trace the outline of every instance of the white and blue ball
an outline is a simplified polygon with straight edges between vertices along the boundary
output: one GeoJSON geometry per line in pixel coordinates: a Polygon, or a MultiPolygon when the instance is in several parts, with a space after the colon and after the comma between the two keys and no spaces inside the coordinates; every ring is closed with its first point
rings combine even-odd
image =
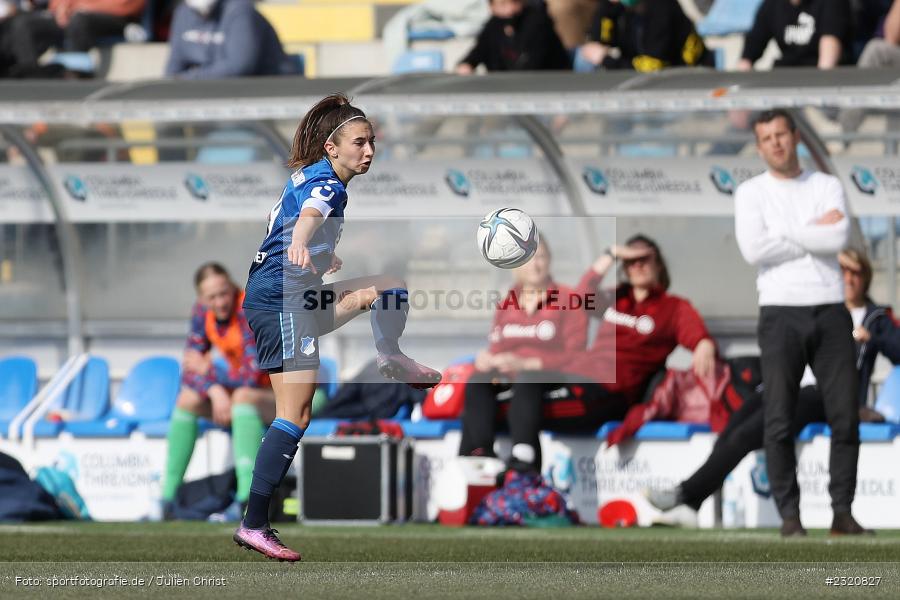
{"type": "Polygon", "coordinates": [[[519,209],[511,208],[500,208],[486,215],[479,225],[477,237],[479,247],[484,258],[493,265],[500,268],[509,269],[521,266],[530,260],[538,247],[539,235],[533,221],[529,215],[519,209]]]}

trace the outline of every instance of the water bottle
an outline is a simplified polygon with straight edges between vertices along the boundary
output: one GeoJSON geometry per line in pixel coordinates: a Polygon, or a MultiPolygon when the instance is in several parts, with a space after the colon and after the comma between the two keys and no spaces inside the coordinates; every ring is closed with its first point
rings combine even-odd
{"type": "Polygon", "coordinates": [[[730,473],[726,478],[722,490],[722,526],[729,529],[737,527],[738,519],[738,512],[736,492],[736,488],[733,476],[730,473]]]}
{"type": "Polygon", "coordinates": [[[569,492],[575,484],[575,472],[570,450],[567,448],[561,448],[556,452],[553,464],[551,468],[550,476],[553,486],[558,490],[564,492],[569,492]]]}
{"type": "Polygon", "coordinates": [[[157,522],[163,520],[161,474],[155,471],[150,477],[148,484],[148,498],[149,504],[147,514],[145,518],[148,521],[157,522]]]}

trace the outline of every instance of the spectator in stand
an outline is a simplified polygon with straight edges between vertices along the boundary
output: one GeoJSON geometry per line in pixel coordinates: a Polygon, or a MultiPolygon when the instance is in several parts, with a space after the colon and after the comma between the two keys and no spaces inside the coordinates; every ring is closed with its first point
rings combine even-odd
{"type": "Polygon", "coordinates": [[[547,10],[555,25],[556,30],[565,48],[573,51],[585,42],[587,25],[592,22],[600,0],[546,0],[547,10]]]}
{"type": "Polygon", "coordinates": [[[571,70],[571,59],[562,44],[543,3],[528,4],[523,0],[489,0],[491,17],[478,35],[475,46],[456,67],[456,74],[470,75],[482,63],[489,72],[500,71],[571,70]]]}
{"type": "Polygon", "coordinates": [[[191,458],[198,431],[198,417],[209,417],[219,426],[231,427],[237,485],[236,501],[223,515],[229,520],[239,520],[243,512],[242,506],[248,499],[254,464],[264,431],[263,422],[271,422],[275,413],[274,398],[268,376],[258,367],[255,337],[249,326],[242,306],[244,294],[232,281],[227,271],[217,263],[206,263],[196,271],[195,282],[198,300],[193,309],[182,371],[182,388],[173,411],[168,436],[168,453],[162,489],[163,516],[170,515],[175,497],[191,458]],[[223,361],[216,361],[216,353],[223,361]]]}
{"type": "Polygon", "coordinates": [[[774,38],[781,52],[781,57],[775,63],[776,67],[815,67],[827,69],[852,63],[852,20],[849,0],[764,0],[757,12],[752,28],[746,35],[741,59],[738,64],[738,70],[751,71],[755,63],[763,54],[770,40],[774,38]]]}
{"type": "Polygon", "coordinates": [[[735,227],[738,246],[747,263],[758,267],[757,285],[760,309],[758,336],[763,382],[764,430],[767,470],[773,497],[782,520],[781,534],[785,537],[806,536],[800,517],[800,492],[797,481],[795,443],[792,429],[803,372],[807,363],[819,382],[831,435],[829,490],[834,514],[831,531],[842,535],[867,533],[850,514],[857,481],[857,463],[859,451],[858,408],[859,375],[854,367],[853,321],[845,303],[837,254],[847,243],[850,229],[843,189],[837,177],[802,169],[796,151],[801,137],[789,112],[771,109],[759,115],[754,124],[758,150],[769,170],[741,184],[735,192],[735,227]]]}
{"type": "MultiPolygon", "coordinates": [[[[900,363],[900,326],[893,318],[889,307],[876,305],[868,295],[872,277],[872,267],[865,255],[855,250],[850,249],[842,251],[838,258],[842,272],[845,304],[853,319],[853,336],[856,342],[856,367],[859,372],[860,384],[858,397],[860,420],[871,422],[884,421],[883,416],[867,406],[869,386],[877,355],[881,353],[894,364],[900,363]]],[[[649,501],[660,510],[667,511],[683,504],[697,511],[705,499],[722,486],[726,477],[748,453],[763,448],[764,420],[761,393],[749,398],[731,417],[727,426],[717,440],[710,457],[694,474],[674,488],[649,490],[647,494],[649,501]]],[[[792,434],[797,435],[807,424],[826,420],[822,395],[807,365],[792,424],[792,434]]]]}
{"type": "Polygon", "coordinates": [[[37,69],[39,57],[50,48],[75,52],[85,52],[96,46],[100,38],[112,36],[122,36],[127,25],[140,17],[146,0],[50,0],[46,10],[20,13],[12,17],[6,32],[8,36],[8,46],[19,69],[37,69]]]}
{"type": "Polygon", "coordinates": [[[588,35],[589,41],[578,48],[575,60],[575,71],[588,72],[600,69],[632,69],[642,72],[651,72],[674,66],[714,66],[714,59],[677,0],[601,0],[588,35]]]}
{"type": "Polygon", "coordinates": [[[856,63],[867,43],[875,37],[881,37],[885,17],[891,7],[893,0],[850,0],[851,6],[853,32],[852,55],[852,61],[856,63]]]}
{"type": "Polygon", "coordinates": [[[879,68],[900,66],[900,0],[894,0],[883,20],[882,28],[882,37],[871,39],[866,45],[858,61],[858,66],[865,68],[879,68]]]}
{"type": "Polygon", "coordinates": [[[61,76],[64,69],[60,67],[43,71],[35,64],[20,66],[11,33],[14,20],[19,11],[17,3],[13,0],[0,0],[0,78],[52,77],[61,76]]]}
{"type": "MultiPolygon", "coordinates": [[[[861,68],[895,68],[900,66],[900,0],[893,0],[892,4],[884,17],[880,27],[882,37],[873,38],[866,44],[858,61],[857,66],[861,68]]],[[[860,109],[850,109],[842,112],[839,119],[844,132],[856,132],[860,127],[868,111],[860,109]]],[[[887,112],[888,123],[885,130],[896,131],[898,126],[896,112],[887,112]]]]}
{"type": "Polygon", "coordinates": [[[186,0],[176,8],[172,21],[170,37],[170,54],[165,70],[166,76],[184,79],[216,79],[234,77],[270,75],[297,75],[297,66],[285,53],[273,27],[255,8],[252,0],[186,0]]]}
{"type": "Polygon", "coordinates": [[[515,285],[496,310],[490,336],[490,347],[478,354],[475,361],[476,371],[466,385],[460,455],[492,456],[496,421],[502,415],[500,406],[508,406],[507,419],[513,443],[510,467],[519,470],[541,470],[541,457],[538,436],[542,424],[545,393],[558,389],[558,399],[572,404],[572,418],[566,419],[567,424],[577,424],[595,416],[599,422],[615,418],[618,412],[606,416],[604,406],[597,402],[586,403],[589,396],[596,396],[596,386],[588,385],[564,372],[573,355],[584,352],[589,325],[585,310],[560,310],[562,306],[569,307],[575,291],[554,282],[550,272],[551,254],[543,238],[533,258],[514,272],[515,285]],[[510,395],[509,404],[498,403],[498,395],[510,395]]]}

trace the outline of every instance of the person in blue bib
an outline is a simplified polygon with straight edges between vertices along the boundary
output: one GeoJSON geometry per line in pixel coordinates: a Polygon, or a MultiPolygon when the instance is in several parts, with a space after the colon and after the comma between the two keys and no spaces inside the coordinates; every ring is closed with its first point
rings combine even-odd
{"type": "Polygon", "coordinates": [[[323,284],[322,276],[337,272],[343,264],[334,251],[339,241],[348,200],[346,185],[356,176],[368,173],[375,153],[374,131],[365,114],[340,93],[323,98],[303,117],[294,138],[288,166],[295,169],[270,214],[266,234],[251,265],[243,306],[256,339],[259,366],[269,373],[276,400],[276,418],[268,430],[258,451],[245,515],[233,538],[236,543],[273,559],[299,561],[301,555],[282,544],[268,522],[270,500],[294,459],[302,435],[309,422],[319,363],[319,338],[365,312],[370,312],[380,374],[422,389],[439,384],[441,374],[407,357],[399,348],[399,339],[404,330],[409,306],[405,282],[395,277],[380,275],[323,284]]]}

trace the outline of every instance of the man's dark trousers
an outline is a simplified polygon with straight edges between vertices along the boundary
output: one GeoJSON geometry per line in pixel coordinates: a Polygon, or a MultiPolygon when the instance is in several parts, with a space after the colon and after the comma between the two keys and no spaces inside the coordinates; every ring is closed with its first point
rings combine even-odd
{"type": "Polygon", "coordinates": [[[796,474],[795,442],[792,427],[802,375],[806,364],[810,365],[822,394],[826,417],[831,428],[830,471],[829,491],[834,512],[849,512],[855,492],[859,449],[858,392],[858,375],[855,365],[855,346],[851,334],[853,326],[849,313],[843,303],[813,306],[761,306],[758,330],[764,387],[763,398],[765,421],[764,441],[768,476],[775,502],[782,519],[799,517],[800,494],[796,474]]]}

